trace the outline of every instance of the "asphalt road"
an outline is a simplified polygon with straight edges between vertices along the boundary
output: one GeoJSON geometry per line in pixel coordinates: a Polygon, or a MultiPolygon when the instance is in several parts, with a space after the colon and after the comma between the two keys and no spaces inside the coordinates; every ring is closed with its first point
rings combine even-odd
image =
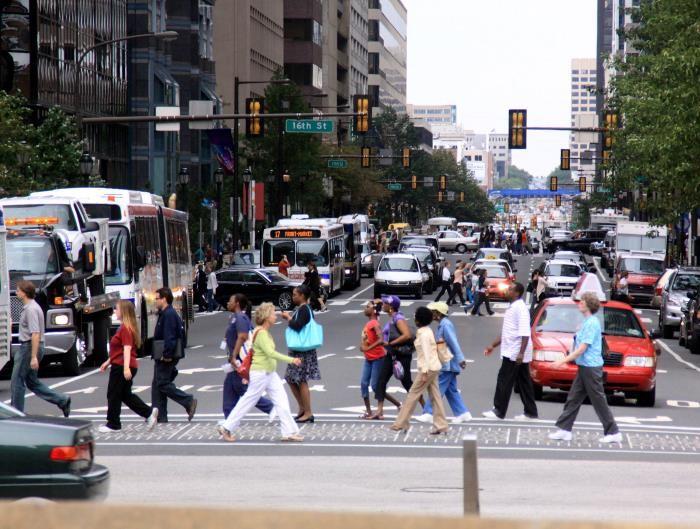
{"type": "MultiPolygon", "coordinates": [[[[187,424],[184,410],[172,401],[169,407],[171,423],[158,426],[153,433],[146,432],[140,419],[125,408],[123,413],[124,427],[122,432],[98,436],[99,453],[107,455],[168,454],[211,455],[233,450],[238,454],[253,455],[285,454],[364,455],[369,452],[390,456],[408,456],[455,457],[460,455],[462,435],[477,434],[481,456],[553,459],[578,459],[662,461],[686,459],[696,461],[700,451],[700,357],[694,357],[674,340],[662,341],[663,352],[659,360],[657,404],[654,408],[641,408],[617,395],[609,401],[626,437],[622,446],[605,447],[596,442],[602,431],[591,406],[584,406],[577,422],[575,440],[570,444],[549,442],[546,437],[563,406],[565,394],[561,392],[546,393],[543,401],[539,402],[540,421],[522,423],[511,418],[523,412],[518,395],[514,395],[505,421],[481,419],[481,412],[490,409],[499,361],[497,355],[487,359],[482,353],[485,346],[499,335],[505,304],[496,305],[496,316],[478,318],[467,316],[457,307],[451,312],[469,365],[459,379],[462,395],[476,419],[469,424],[452,427],[448,436],[435,439],[428,435],[429,425],[416,424],[406,437],[387,430],[395,413],[390,404],[384,422],[362,421],[359,416],[363,409],[358,385],[363,358],[357,347],[363,323],[362,304],[371,296],[372,280],[365,278],[357,290],[343,293],[330,301],[330,310],[317,316],[324,327],[326,343],[319,351],[322,380],[312,383],[311,388],[316,423],[302,427],[306,440],[302,445],[282,446],[276,442],[279,430],[277,424],[269,425],[265,415],[253,413],[240,432],[241,441],[233,447],[219,441],[215,429],[216,421],[222,418],[221,401],[224,355],[219,346],[227,321],[226,313],[198,314],[191,330],[189,351],[179,366],[178,385],[198,397],[199,403],[196,420],[187,424]]],[[[50,369],[44,376],[49,384],[71,394],[73,399],[73,416],[88,419],[100,425],[106,413],[106,375],[91,369],[73,378],[53,377],[50,369]]],[[[151,360],[141,359],[141,366],[135,380],[135,389],[148,403],[152,373],[151,360]]],[[[525,282],[531,271],[543,260],[543,256],[518,258],[518,280],[525,282]]],[[[29,413],[58,415],[56,408],[34,397],[26,400],[29,413]]],[[[405,300],[402,308],[410,318],[415,308],[428,301],[427,295],[423,301],[405,300]]],[[[648,327],[657,321],[656,311],[642,310],[641,317],[648,327]]],[[[283,345],[284,324],[280,323],[272,331],[278,345],[283,345]]],[[[388,390],[401,399],[406,391],[393,379],[388,390]]],[[[0,381],[0,398],[9,400],[9,381],[0,381]]]]}

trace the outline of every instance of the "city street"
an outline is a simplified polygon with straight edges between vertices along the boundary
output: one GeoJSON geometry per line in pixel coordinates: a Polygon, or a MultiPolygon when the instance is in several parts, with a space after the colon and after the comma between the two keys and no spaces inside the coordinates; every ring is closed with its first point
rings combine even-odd
{"type": "MultiPolygon", "coordinates": [[[[198,314],[191,330],[188,354],[179,366],[178,385],[199,399],[197,417],[189,424],[183,410],[170,401],[170,422],[148,433],[142,420],[124,408],[124,429],[118,433],[97,435],[97,458],[114,469],[112,501],[149,500],[168,503],[171,497],[153,482],[168,483],[182,473],[199,476],[202,498],[192,489],[199,503],[230,503],[230,494],[220,496],[206,486],[209,478],[223,472],[221,456],[236,455],[235,476],[247,475],[253,488],[265,485],[264,477],[277,472],[296,474],[297,460],[303,459],[301,476],[333,475],[350,498],[345,502],[336,495],[327,502],[317,500],[332,483],[318,481],[319,491],[307,490],[316,507],[368,508],[362,487],[354,491],[352,484],[341,480],[360,468],[401,469],[408,483],[443,491],[430,497],[431,506],[449,505],[450,512],[459,512],[461,497],[461,437],[474,433],[478,440],[484,500],[496,515],[538,515],[529,501],[525,513],[515,510],[507,495],[519,496],[519,489],[507,489],[492,497],[500,475],[513,464],[518,473],[550,478],[553,473],[568,477],[547,482],[546,489],[555,492],[573,474],[553,469],[578,469],[577,461],[586,460],[585,475],[613,475],[634,488],[648,486],[644,478],[677,475],[690,490],[699,484],[696,474],[684,475],[700,455],[700,391],[700,362],[673,340],[663,340],[659,365],[657,403],[654,408],[641,408],[617,395],[609,400],[625,437],[622,446],[604,446],[597,443],[602,431],[591,406],[583,406],[572,443],[551,442],[546,437],[563,406],[564,392],[549,392],[539,404],[540,421],[520,422],[511,419],[523,411],[518,396],[514,394],[506,421],[483,419],[480,412],[490,409],[500,359],[483,357],[484,347],[499,335],[505,304],[495,304],[495,317],[467,317],[459,307],[451,312],[469,365],[460,378],[460,388],[475,418],[472,422],[450,428],[449,436],[430,437],[430,425],[415,423],[407,436],[388,430],[395,410],[389,405],[385,422],[360,420],[363,409],[358,386],[362,357],[357,345],[364,320],[361,307],[371,293],[372,281],[364,278],[361,287],[331,299],[327,313],[317,314],[324,327],[325,345],[319,352],[322,379],[311,386],[316,423],[303,425],[304,444],[286,445],[278,442],[279,428],[256,410],[244,423],[237,443],[229,444],[220,441],[214,425],[220,418],[224,355],[218,348],[228,319],[225,313],[198,314]],[[431,479],[424,479],[421,461],[436,471],[431,479]],[[174,466],[168,455],[187,456],[174,466]],[[138,470],[139,480],[128,477],[138,470]]],[[[107,377],[93,369],[73,378],[46,377],[47,382],[73,396],[73,417],[90,419],[98,426],[105,418],[107,377]]],[[[356,475],[356,479],[375,490],[401,489],[405,484],[384,481],[390,474],[372,472],[356,475]]],[[[135,391],[150,401],[151,360],[143,358],[136,378],[135,391]]],[[[520,256],[517,263],[519,280],[523,282],[544,257],[520,256]]],[[[55,415],[58,410],[35,398],[27,399],[29,412],[55,415]]],[[[420,504],[405,493],[392,508],[423,510],[420,504]]],[[[648,328],[656,322],[656,311],[642,309],[641,318],[648,328]]],[[[404,300],[403,307],[408,317],[424,301],[404,300]]],[[[392,379],[389,391],[401,399],[406,392],[392,379]]],[[[273,336],[282,348],[284,324],[278,323],[273,336]]],[[[0,397],[8,399],[9,381],[1,381],[0,397]]]]}

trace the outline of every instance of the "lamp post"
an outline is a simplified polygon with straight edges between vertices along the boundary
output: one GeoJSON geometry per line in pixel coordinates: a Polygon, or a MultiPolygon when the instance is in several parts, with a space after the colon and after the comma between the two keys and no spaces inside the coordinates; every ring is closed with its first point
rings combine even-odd
{"type": "Polygon", "coordinates": [[[177,182],[180,186],[182,194],[183,211],[187,212],[188,210],[187,187],[189,183],[189,169],[185,166],[181,166],[178,176],[177,182]]]}
{"type": "Polygon", "coordinates": [[[221,223],[222,195],[222,185],[224,177],[224,172],[219,166],[214,173],[217,191],[217,214],[216,221],[217,219],[216,232],[216,240],[215,238],[217,256],[219,253],[219,247],[221,243],[221,239],[220,235],[221,231],[221,223]]]}
{"type": "Polygon", "coordinates": [[[92,172],[94,165],[94,159],[85,148],[79,160],[79,168],[81,176],[83,176],[86,185],[89,185],[89,178],[92,172]]]}
{"type": "Polygon", "coordinates": [[[247,197],[248,211],[245,212],[245,216],[247,217],[249,234],[249,248],[254,251],[255,247],[255,214],[254,193],[252,177],[252,172],[249,166],[244,171],[242,176],[244,185],[247,189],[247,197]]]}
{"type": "MultiPolygon", "coordinates": [[[[239,119],[234,117],[234,140],[233,161],[234,165],[232,186],[233,188],[233,215],[234,219],[233,226],[232,241],[233,251],[238,250],[239,238],[238,209],[238,201],[239,197],[238,193],[239,177],[239,119]]],[[[291,79],[255,80],[240,80],[238,76],[234,76],[234,114],[239,114],[239,86],[245,84],[287,84],[291,83],[291,79]]]]}

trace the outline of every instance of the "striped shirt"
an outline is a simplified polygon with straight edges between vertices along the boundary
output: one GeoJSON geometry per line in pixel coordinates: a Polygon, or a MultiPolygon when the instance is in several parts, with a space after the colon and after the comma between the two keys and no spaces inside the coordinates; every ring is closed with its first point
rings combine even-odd
{"type": "Polygon", "coordinates": [[[532,359],[532,346],[530,322],[530,314],[523,300],[519,299],[510,305],[505,313],[504,318],[501,336],[501,357],[516,361],[521,348],[522,337],[526,337],[530,338],[524,353],[523,362],[528,364],[532,359]]]}

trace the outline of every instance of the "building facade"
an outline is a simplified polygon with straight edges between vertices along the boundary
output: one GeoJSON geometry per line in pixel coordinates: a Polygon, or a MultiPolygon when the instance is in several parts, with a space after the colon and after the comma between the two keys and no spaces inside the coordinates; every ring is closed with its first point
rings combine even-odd
{"type": "Polygon", "coordinates": [[[463,154],[462,162],[465,167],[471,174],[474,179],[481,189],[487,192],[493,188],[494,170],[494,156],[490,151],[477,149],[466,149],[463,154]]]}
{"type": "Polygon", "coordinates": [[[412,119],[414,123],[426,123],[430,125],[448,125],[455,126],[457,123],[457,109],[456,105],[420,105],[408,104],[406,107],[406,114],[412,119]]]}
{"type": "Polygon", "coordinates": [[[508,147],[508,134],[494,133],[492,132],[487,135],[487,149],[493,154],[494,162],[494,179],[497,180],[508,177],[508,169],[511,164],[512,166],[512,154],[508,147]]]}
{"type": "Polygon", "coordinates": [[[368,91],[374,107],[391,106],[399,112],[405,112],[406,108],[407,64],[407,11],[401,0],[369,0],[369,34],[368,91]]]}
{"type": "Polygon", "coordinates": [[[316,96],[321,100],[324,88],[323,51],[323,3],[319,0],[284,0],[284,67],[285,75],[299,86],[303,94],[311,100],[316,96]]]}
{"type": "MultiPolygon", "coordinates": [[[[595,58],[588,59],[573,59],[571,63],[571,127],[594,127],[597,119],[596,93],[597,81],[597,67],[595,58]]],[[[597,135],[586,133],[577,133],[571,132],[569,146],[571,153],[571,170],[583,176],[591,176],[595,171],[596,165],[597,135]]]]}
{"type": "MultiPolygon", "coordinates": [[[[127,0],[5,0],[0,3],[0,88],[9,92],[20,92],[29,99],[35,121],[40,121],[47,110],[54,106],[82,117],[100,117],[124,115],[127,110],[127,44],[123,42],[101,45],[99,44],[127,36],[127,0]],[[98,46],[84,56],[78,66],[78,61],[85,51],[98,46]]],[[[117,185],[124,184],[128,171],[128,127],[121,125],[84,125],[81,132],[86,140],[86,147],[96,160],[95,170],[105,179],[117,185]]]]}
{"type": "MultiPolygon", "coordinates": [[[[189,114],[190,101],[212,101],[215,112],[219,112],[221,106],[216,90],[213,50],[213,14],[214,0],[184,0],[177,2],[158,0],[147,2],[128,0],[128,21],[130,34],[175,30],[179,36],[175,41],[153,43],[146,40],[136,40],[130,49],[129,94],[129,113],[136,115],[155,115],[158,106],[180,107],[180,114],[189,114]]],[[[135,123],[130,126],[131,157],[129,186],[138,189],[148,189],[157,194],[168,195],[176,190],[176,177],[182,166],[189,170],[191,181],[194,185],[205,185],[211,182],[214,166],[206,131],[195,130],[183,123],[178,131],[160,132],[153,123],[135,123]]]]}

